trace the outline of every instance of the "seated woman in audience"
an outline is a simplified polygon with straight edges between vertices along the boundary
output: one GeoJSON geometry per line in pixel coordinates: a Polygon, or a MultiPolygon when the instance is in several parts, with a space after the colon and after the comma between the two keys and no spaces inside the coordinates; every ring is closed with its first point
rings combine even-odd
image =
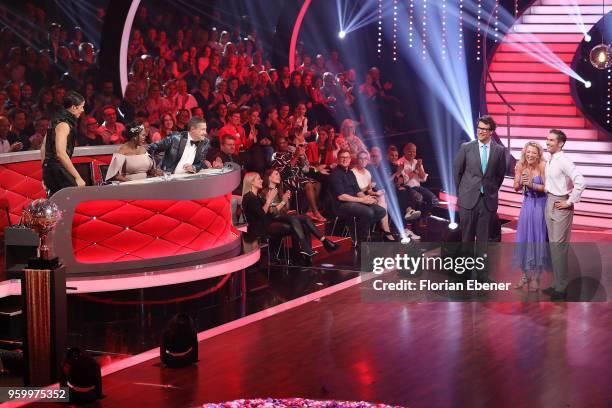
{"type": "Polygon", "coordinates": [[[325,222],[326,220],[320,212],[317,203],[321,188],[320,183],[313,179],[306,176],[304,173],[310,170],[310,165],[306,156],[304,144],[297,145],[294,152],[290,151],[288,141],[286,137],[280,136],[276,140],[277,151],[274,156],[272,167],[278,170],[282,177],[284,187],[292,192],[301,191],[305,192],[310,209],[307,215],[317,221],[325,222]]]}
{"type": "Polygon", "coordinates": [[[362,151],[357,154],[357,161],[355,165],[352,169],[360,189],[364,194],[376,197],[378,205],[385,209],[386,213],[384,217],[380,220],[381,227],[383,232],[385,241],[396,241],[390,230],[389,222],[386,199],[385,200],[384,190],[374,188],[376,187],[372,181],[372,175],[366,167],[369,161],[369,155],[367,151],[362,151]]]}
{"type": "Polygon", "coordinates": [[[269,191],[276,191],[276,195],[273,198],[268,210],[269,217],[274,220],[289,224],[293,231],[294,235],[297,235],[301,242],[306,238],[310,244],[310,234],[314,235],[318,240],[322,242],[327,251],[333,251],[340,246],[322,235],[320,231],[308,216],[296,214],[292,215],[288,214],[289,207],[290,191],[283,192],[281,184],[281,174],[276,169],[269,169],[264,173],[263,182],[263,188],[260,195],[262,197],[267,197],[269,191]]]}
{"type": "Polygon", "coordinates": [[[314,165],[324,165],[328,168],[333,168],[336,164],[334,153],[336,147],[333,139],[330,135],[330,130],[331,126],[320,126],[317,131],[317,137],[316,142],[308,142],[306,154],[309,162],[314,165]]]}
{"type": "Polygon", "coordinates": [[[163,139],[171,133],[176,131],[176,125],[175,120],[172,114],[168,112],[161,114],[160,121],[160,126],[159,131],[153,133],[150,142],[153,143],[163,139]]]}
{"type": "Polygon", "coordinates": [[[132,123],[126,127],[123,135],[126,141],[113,156],[106,175],[106,181],[113,180],[123,182],[132,180],[143,179],[147,177],[156,175],[155,163],[144,147],[145,139],[145,128],[143,124],[132,123]]]}
{"type": "MultiPolygon", "coordinates": [[[[275,220],[269,215],[271,204],[277,198],[278,192],[276,189],[269,189],[265,197],[260,194],[263,188],[263,180],[259,174],[255,172],[249,172],[245,174],[243,181],[242,207],[244,215],[248,224],[246,236],[252,239],[256,239],[266,236],[283,236],[291,234],[294,241],[292,247],[296,249],[299,247],[299,252],[305,256],[310,257],[315,254],[311,247],[310,236],[308,232],[308,239],[300,224],[296,224],[301,235],[297,234],[288,223],[275,220]]],[[[284,194],[283,199],[289,199],[288,194],[284,194]]]]}

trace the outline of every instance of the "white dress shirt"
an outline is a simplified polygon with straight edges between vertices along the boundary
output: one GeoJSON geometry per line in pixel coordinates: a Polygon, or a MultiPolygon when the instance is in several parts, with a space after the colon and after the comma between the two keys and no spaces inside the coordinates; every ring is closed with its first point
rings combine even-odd
{"type": "Polygon", "coordinates": [[[182,155],[180,160],[175,169],[174,174],[183,174],[188,172],[184,168],[185,165],[192,165],[196,154],[197,146],[191,143],[192,139],[188,132],[188,139],[186,144],[182,155]]]}
{"type": "Polygon", "coordinates": [[[397,161],[397,165],[403,167],[402,174],[404,181],[404,185],[411,187],[420,187],[421,183],[426,181],[428,177],[428,173],[425,172],[423,167],[424,177],[419,177],[419,172],[417,168],[417,160],[415,159],[408,161],[404,156],[397,161]],[[413,177],[409,177],[408,174],[412,172],[416,172],[413,177]]]}
{"type": "Polygon", "coordinates": [[[573,204],[578,202],[582,193],[586,186],[584,178],[578,171],[574,163],[561,151],[551,155],[551,159],[546,163],[545,184],[545,190],[549,193],[559,196],[569,195],[567,202],[573,204]]]}

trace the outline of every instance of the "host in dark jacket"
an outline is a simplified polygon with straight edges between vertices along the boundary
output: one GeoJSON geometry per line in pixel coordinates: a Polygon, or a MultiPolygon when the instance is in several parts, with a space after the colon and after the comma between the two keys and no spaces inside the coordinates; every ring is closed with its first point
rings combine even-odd
{"type": "Polygon", "coordinates": [[[505,148],[492,140],[491,136],[496,127],[495,121],[489,116],[483,116],[477,120],[477,140],[463,143],[454,162],[454,177],[457,190],[458,203],[460,214],[460,224],[463,242],[487,242],[489,237],[489,230],[491,221],[498,208],[498,192],[502,184],[506,169],[505,148]]]}
{"type": "Polygon", "coordinates": [[[193,117],[189,120],[187,132],[174,133],[155,143],[149,145],[147,148],[148,153],[152,155],[157,152],[165,152],[159,167],[162,171],[176,174],[192,172],[193,173],[210,166],[205,161],[210,142],[206,137],[206,122],[201,117],[193,117]]]}

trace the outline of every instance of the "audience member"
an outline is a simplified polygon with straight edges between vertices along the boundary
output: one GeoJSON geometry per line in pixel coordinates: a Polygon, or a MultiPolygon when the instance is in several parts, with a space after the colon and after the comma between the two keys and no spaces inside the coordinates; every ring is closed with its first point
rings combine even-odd
{"type": "Polygon", "coordinates": [[[336,203],[338,213],[335,215],[350,216],[355,217],[357,226],[357,242],[361,242],[366,241],[369,235],[370,228],[384,217],[386,212],[382,207],[377,204],[377,199],[373,196],[364,194],[359,187],[355,174],[350,170],[351,160],[351,155],[349,151],[344,149],[339,151],[337,156],[338,166],[331,171],[329,180],[331,192],[336,203]]]}

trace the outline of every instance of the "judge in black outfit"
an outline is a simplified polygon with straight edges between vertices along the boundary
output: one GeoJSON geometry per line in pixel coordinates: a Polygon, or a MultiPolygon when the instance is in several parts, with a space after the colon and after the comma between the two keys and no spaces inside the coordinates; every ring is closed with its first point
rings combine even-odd
{"type": "Polygon", "coordinates": [[[63,97],[63,109],[53,118],[41,149],[42,171],[43,181],[49,198],[56,192],[67,187],[84,187],[85,183],[71,161],[77,135],[77,120],[84,110],[84,97],[74,91],[70,91],[63,97]]]}
{"type": "Polygon", "coordinates": [[[150,144],[147,148],[148,153],[152,155],[157,152],[164,152],[164,155],[159,166],[162,171],[175,174],[188,173],[195,173],[202,169],[211,166],[205,160],[209,145],[209,141],[206,137],[206,122],[201,117],[192,117],[188,123],[188,131],[184,131],[179,133],[174,133],[155,143],[150,144]]]}

